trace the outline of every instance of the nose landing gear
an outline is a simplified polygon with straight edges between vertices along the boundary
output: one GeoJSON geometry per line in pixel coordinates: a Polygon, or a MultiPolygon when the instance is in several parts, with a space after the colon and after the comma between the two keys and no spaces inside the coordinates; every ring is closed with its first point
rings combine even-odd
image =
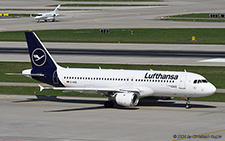
{"type": "Polygon", "coordinates": [[[184,98],[186,102],[186,106],[185,107],[186,109],[190,109],[191,108],[190,99],[189,97],[186,97],[184,98]]]}

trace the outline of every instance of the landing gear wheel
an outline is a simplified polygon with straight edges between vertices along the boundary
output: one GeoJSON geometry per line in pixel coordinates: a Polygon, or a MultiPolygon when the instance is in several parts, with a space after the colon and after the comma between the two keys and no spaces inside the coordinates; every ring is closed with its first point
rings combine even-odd
{"type": "Polygon", "coordinates": [[[191,108],[191,105],[187,103],[186,102],[186,107],[184,108],[189,109],[191,108]]]}
{"type": "Polygon", "coordinates": [[[112,101],[107,101],[104,103],[104,107],[107,108],[113,108],[114,106],[114,102],[112,101]]]}

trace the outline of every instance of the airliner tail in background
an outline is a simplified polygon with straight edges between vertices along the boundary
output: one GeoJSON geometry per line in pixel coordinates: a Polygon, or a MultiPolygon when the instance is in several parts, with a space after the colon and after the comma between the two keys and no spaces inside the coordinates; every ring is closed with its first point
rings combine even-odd
{"type": "Polygon", "coordinates": [[[189,97],[202,97],[211,95],[215,93],[216,89],[214,85],[209,82],[202,76],[198,74],[184,71],[185,72],[173,71],[165,71],[143,70],[125,70],[93,69],[71,68],[64,68],[58,65],[48,51],[44,46],[35,33],[31,32],[25,32],[26,37],[32,66],[32,69],[25,70],[22,72],[23,74],[41,82],[46,83],[52,85],[52,87],[44,87],[40,86],[40,90],[49,89],[67,91],[72,91],[90,93],[96,94],[97,93],[103,94],[109,98],[109,100],[105,102],[105,107],[113,107],[116,105],[132,107],[137,105],[140,97],[147,97],[151,96],[156,97],[162,97],[166,98],[175,97],[184,97],[186,101],[186,108],[190,108],[190,104],[189,97]]]}

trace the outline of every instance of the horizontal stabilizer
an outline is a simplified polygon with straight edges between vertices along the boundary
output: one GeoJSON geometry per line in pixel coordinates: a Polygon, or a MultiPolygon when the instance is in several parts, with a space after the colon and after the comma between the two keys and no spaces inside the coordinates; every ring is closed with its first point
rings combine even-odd
{"type": "Polygon", "coordinates": [[[29,74],[15,73],[4,73],[7,75],[17,75],[30,76],[42,77],[46,75],[42,74],[29,74]]]}
{"type": "Polygon", "coordinates": [[[40,89],[40,91],[43,91],[45,89],[52,89],[52,87],[44,87],[40,85],[38,85],[40,89]]]}

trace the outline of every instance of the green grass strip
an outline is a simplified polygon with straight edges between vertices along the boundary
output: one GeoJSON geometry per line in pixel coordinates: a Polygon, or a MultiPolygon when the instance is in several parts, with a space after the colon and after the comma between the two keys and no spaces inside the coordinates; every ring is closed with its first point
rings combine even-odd
{"type": "MultiPolygon", "coordinates": [[[[30,14],[9,14],[9,16],[0,16],[0,19],[7,18],[19,18],[26,17],[30,17],[30,14]]],[[[33,16],[35,16],[34,14],[33,16]]]]}
{"type": "Polygon", "coordinates": [[[209,18],[209,13],[194,13],[190,14],[183,14],[171,16],[168,17],[175,18],[173,17],[180,18],[209,18]]]}
{"type": "Polygon", "coordinates": [[[225,19],[164,19],[162,20],[175,21],[182,21],[195,22],[225,22],[225,19]]]}
{"type": "MultiPolygon", "coordinates": [[[[99,68],[99,66],[103,69],[116,69],[137,70],[147,70],[151,69],[155,70],[174,71],[184,71],[184,69],[188,71],[188,72],[192,72],[200,74],[204,76],[209,81],[215,85],[216,87],[221,89],[225,89],[225,67],[211,66],[185,66],[165,65],[139,65],[119,64],[88,64],[68,63],[60,63],[60,65],[64,67],[77,68],[99,68]]],[[[23,71],[22,70],[31,68],[31,64],[27,62],[28,63],[16,62],[0,62],[0,82],[20,82],[33,83],[37,83],[37,81],[31,79],[24,76],[5,75],[5,73],[20,73],[23,71]]]]}
{"type": "MultiPolygon", "coordinates": [[[[199,28],[193,29],[164,29],[158,28],[160,29],[110,29],[110,33],[100,33],[98,29],[81,29],[75,30],[71,29],[67,30],[47,30],[35,31],[35,32],[43,42],[74,42],[107,43],[149,43],[172,44],[225,44],[225,28],[218,28],[208,29],[204,28],[200,29],[199,28]],[[196,41],[191,40],[192,36],[196,36],[196,41]]],[[[25,41],[24,31],[14,31],[12,32],[0,32],[0,41],[25,41]]]]}
{"type": "MultiPolygon", "coordinates": [[[[190,14],[183,14],[171,16],[165,17],[160,19],[162,20],[177,21],[184,21],[199,22],[225,22],[225,18],[223,17],[217,16],[219,17],[213,18],[209,17],[210,13],[194,13],[190,14]]],[[[219,13],[218,15],[220,15],[219,13]]]]}
{"type": "MultiPolygon", "coordinates": [[[[0,8],[1,11],[9,11],[4,13],[10,13],[10,11],[41,11],[44,13],[43,11],[50,12],[48,11],[52,11],[55,9],[21,9],[17,8],[19,9],[11,8],[0,8]]],[[[100,10],[98,9],[60,9],[60,11],[83,11],[96,10],[100,10]]],[[[39,13],[41,12],[37,12],[39,13]]]]}

